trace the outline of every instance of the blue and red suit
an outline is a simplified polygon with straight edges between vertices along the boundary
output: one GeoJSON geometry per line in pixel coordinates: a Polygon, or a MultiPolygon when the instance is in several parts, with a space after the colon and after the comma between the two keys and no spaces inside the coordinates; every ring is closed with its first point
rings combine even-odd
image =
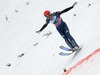
{"type": "Polygon", "coordinates": [[[69,29],[67,25],[62,19],[60,16],[61,14],[68,11],[74,7],[72,6],[68,8],[63,10],[64,11],[58,12],[56,12],[52,13],[52,18],[50,19],[46,19],[46,24],[44,24],[44,26],[39,30],[42,31],[49,23],[53,23],[56,27],[57,30],[64,39],[67,44],[70,48],[75,48],[76,46],[79,47],[72,36],[71,35],[69,31],[69,29]]]}

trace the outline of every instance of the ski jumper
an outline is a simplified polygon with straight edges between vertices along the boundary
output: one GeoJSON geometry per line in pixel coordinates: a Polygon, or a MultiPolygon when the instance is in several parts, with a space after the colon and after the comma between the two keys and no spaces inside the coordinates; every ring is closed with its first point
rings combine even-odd
{"type": "Polygon", "coordinates": [[[53,23],[55,26],[57,30],[64,39],[67,44],[70,48],[75,48],[77,45],[79,47],[72,36],[71,35],[69,29],[67,25],[62,19],[60,16],[61,14],[73,8],[74,7],[70,7],[60,12],[55,12],[52,14],[52,18],[50,19],[46,19],[46,24],[39,30],[42,31],[48,24],[49,23],[53,23]]]}

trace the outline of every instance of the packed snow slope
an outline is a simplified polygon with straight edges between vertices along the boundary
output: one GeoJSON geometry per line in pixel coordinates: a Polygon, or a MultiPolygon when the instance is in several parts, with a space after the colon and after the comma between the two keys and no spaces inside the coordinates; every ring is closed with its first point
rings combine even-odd
{"type": "Polygon", "coordinates": [[[0,75],[59,75],[63,73],[63,68],[67,69],[83,58],[97,49],[100,48],[100,0],[52,0],[0,0],[0,60],[1,58],[0,65],[0,75]],[[47,19],[43,16],[43,12],[46,10],[50,10],[51,12],[60,11],[72,5],[74,2],[78,2],[78,3],[73,9],[68,12],[61,15],[63,19],[67,24],[70,30],[71,35],[73,36],[79,45],[84,44],[83,48],[77,56],[73,56],[75,55],[73,54],[69,56],[59,56],[59,52],[62,51],[59,47],[61,45],[68,47],[63,39],[56,30],[55,26],[53,24],[49,24],[48,27],[39,34],[36,33],[43,25],[45,23],[45,19],[47,19]],[[52,34],[48,36],[49,32],[50,33],[52,34]]]}
{"type": "Polygon", "coordinates": [[[77,75],[100,75],[100,63],[99,65],[100,61],[100,48],[94,51],[94,52],[90,54],[86,57],[80,61],[78,62],[73,66],[68,69],[66,69],[68,70],[61,75],[74,75],[72,74],[77,75]],[[94,69],[93,70],[93,68],[94,68],[94,69]]]}

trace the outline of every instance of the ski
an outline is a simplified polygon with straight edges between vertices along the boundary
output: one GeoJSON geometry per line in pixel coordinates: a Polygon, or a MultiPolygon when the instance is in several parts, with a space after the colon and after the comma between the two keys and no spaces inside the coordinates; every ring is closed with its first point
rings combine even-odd
{"type": "Polygon", "coordinates": [[[67,53],[61,52],[58,54],[62,56],[67,56],[73,53],[75,51],[71,51],[69,48],[62,46],[59,47],[59,48],[65,51],[69,51],[71,52],[71,53],[67,53]]]}
{"type": "Polygon", "coordinates": [[[69,48],[62,46],[59,47],[59,48],[66,51],[69,51],[69,48]]]}
{"type": "Polygon", "coordinates": [[[63,56],[67,56],[75,52],[75,55],[79,53],[83,46],[84,45],[80,45],[80,48],[72,48],[72,49],[65,47],[61,45],[59,48],[65,51],[71,52],[69,53],[60,52],[59,55],[63,56]]]}
{"type": "Polygon", "coordinates": [[[72,54],[74,52],[68,53],[60,52],[59,55],[63,56],[67,56],[72,54]]]}

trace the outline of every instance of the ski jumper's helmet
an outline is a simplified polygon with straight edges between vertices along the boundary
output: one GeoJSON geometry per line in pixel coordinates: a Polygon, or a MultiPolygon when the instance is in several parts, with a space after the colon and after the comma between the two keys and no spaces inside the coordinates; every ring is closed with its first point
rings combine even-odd
{"type": "Polygon", "coordinates": [[[50,11],[46,10],[44,13],[45,18],[49,13],[50,15],[50,11]]]}

